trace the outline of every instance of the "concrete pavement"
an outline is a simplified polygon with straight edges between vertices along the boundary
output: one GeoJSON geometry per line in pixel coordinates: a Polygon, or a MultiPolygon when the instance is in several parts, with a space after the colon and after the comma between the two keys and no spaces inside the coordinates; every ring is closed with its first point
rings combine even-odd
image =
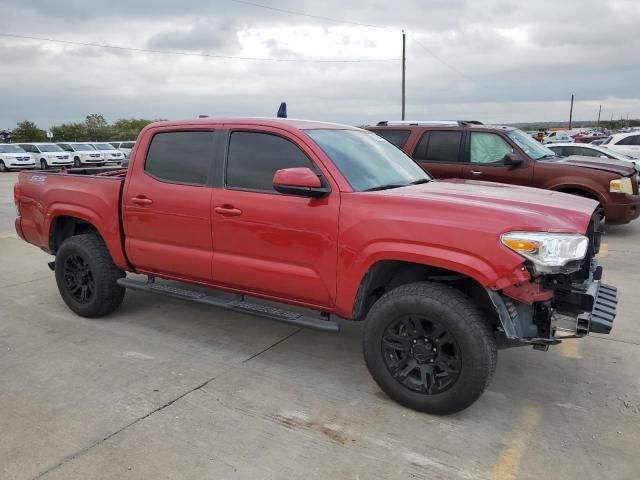
{"type": "Polygon", "coordinates": [[[610,229],[602,257],[606,281],[619,286],[621,303],[613,335],[568,342],[543,354],[528,348],[501,351],[495,379],[483,397],[467,411],[448,417],[435,417],[406,410],[384,396],[369,376],[361,356],[361,324],[343,322],[340,335],[310,331],[244,315],[130,291],[121,309],[105,319],[89,320],[75,316],[64,306],[46,262],[51,258],[18,238],[13,231],[14,210],[11,189],[17,174],[0,174],[0,479],[280,479],[376,478],[471,479],[631,479],[640,477],[640,374],[640,326],[636,320],[640,304],[637,288],[640,283],[640,223],[610,229]]]}

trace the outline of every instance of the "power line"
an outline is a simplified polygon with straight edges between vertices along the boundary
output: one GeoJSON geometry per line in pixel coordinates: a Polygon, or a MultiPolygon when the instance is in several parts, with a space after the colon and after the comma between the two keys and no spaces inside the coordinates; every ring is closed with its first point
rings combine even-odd
{"type": "Polygon", "coordinates": [[[390,27],[386,26],[356,22],[339,19],[331,17],[309,14],[303,12],[274,7],[267,5],[244,0],[229,0],[235,3],[247,5],[283,13],[311,18],[333,22],[379,29],[390,29],[390,27]]]}
{"type": "Polygon", "coordinates": [[[205,58],[238,60],[257,61],[292,62],[293,63],[355,63],[400,61],[400,58],[390,58],[336,59],[300,58],[251,57],[226,55],[166,50],[149,49],[121,46],[108,44],[83,42],[15,34],[5,33],[0,32],[0,36],[5,37],[32,40],[69,45],[82,46],[127,51],[147,53],[186,56],[205,58]]]}
{"type": "Polygon", "coordinates": [[[461,71],[447,62],[442,59],[438,56],[430,49],[426,47],[423,43],[418,40],[415,36],[411,35],[412,40],[415,42],[434,58],[442,64],[459,75],[463,78],[471,82],[475,81],[469,77],[461,71]]]}

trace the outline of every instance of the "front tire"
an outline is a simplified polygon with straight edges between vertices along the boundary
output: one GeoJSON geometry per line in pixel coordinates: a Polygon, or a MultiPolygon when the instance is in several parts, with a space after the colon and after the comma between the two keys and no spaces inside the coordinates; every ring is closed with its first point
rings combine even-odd
{"type": "Polygon", "coordinates": [[[9,170],[6,166],[4,162],[5,161],[0,160],[0,172],[8,172],[9,170]]]}
{"type": "Polygon", "coordinates": [[[40,165],[42,170],[46,170],[48,169],[48,165],[45,159],[41,159],[40,161],[40,165]]]}
{"type": "Polygon", "coordinates": [[[80,168],[81,164],[80,159],[77,157],[75,157],[74,160],[74,167],[76,168],[80,168]]]}
{"type": "Polygon", "coordinates": [[[96,318],[109,314],[119,307],[125,297],[125,289],[117,284],[117,280],[126,275],[114,263],[102,239],[97,234],[84,234],[70,237],[63,242],[56,255],[55,268],[55,275],[58,288],[63,300],[72,311],[81,316],[91,318],[96,318]]]}
{"type": "Polygon", "coordinates": [[[467,408],[479,398],[488,385],[494,373],[497,360],[496,342],[492,327],[478,307],[460,291],[445,285],[427,282],[421,282],[401,286],[387,293],[376,302],[368,313],[364,330],[363,345],[366,364],[374,380],[387,395],[404,406],[419,411],[439,415],[451,414],[467,408]]]}

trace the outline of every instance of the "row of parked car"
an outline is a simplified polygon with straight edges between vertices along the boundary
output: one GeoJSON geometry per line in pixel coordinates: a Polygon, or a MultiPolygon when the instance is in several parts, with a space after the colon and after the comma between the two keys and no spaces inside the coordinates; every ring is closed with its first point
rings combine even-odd
{"type": "Polygon", "coordinates": [[[72,166],[78,168],[82,166],[126,166],[135,141],[119,141],[110,143],[104,142],[95,142],[91,143],[81,142],[0,144],[0,172],[16,169],[32,169],[36,168],[47,169],[51,167],[67,167],[72,166]]]}

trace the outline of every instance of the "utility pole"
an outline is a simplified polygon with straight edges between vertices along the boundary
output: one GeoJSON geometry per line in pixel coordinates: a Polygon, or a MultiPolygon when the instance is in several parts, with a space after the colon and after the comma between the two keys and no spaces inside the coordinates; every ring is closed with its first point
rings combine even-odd
{"type": "Polygon", "coordinates": [[[600,103],[599,110],[597,124],[597,128],[598,130],[600,126],[601,112],[601,105],[600,103]]]}
{"type": "Polygon", "coordinates": [[[402,34],[402,109],[401,120],[405,120],[405,83],[406,61],[406,35],[403,29],[402,34]]]}
{"type": "Polygon", "coordinates": [[[571,98],[570,116],[569,119],[569,130],[573,129],[572,128],[572,120],[573,108],[574,100],[574,96],[572,93],[571,98]]]}

